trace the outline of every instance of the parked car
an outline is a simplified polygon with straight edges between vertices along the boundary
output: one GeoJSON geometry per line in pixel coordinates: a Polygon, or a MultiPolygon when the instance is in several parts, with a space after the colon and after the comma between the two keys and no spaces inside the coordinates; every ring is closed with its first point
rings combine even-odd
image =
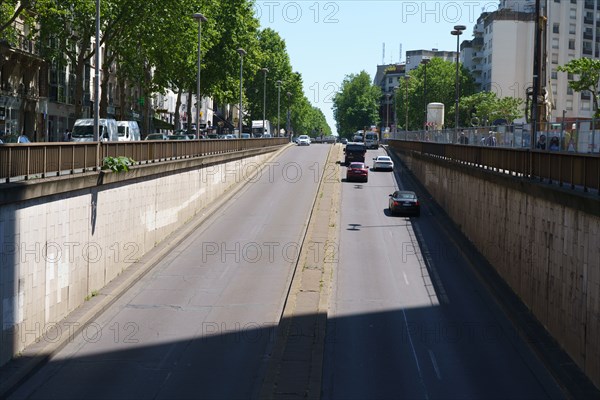
{"type": "Polygon", "coordinates": [[[420,216],[420,204],[415,192],[411,191],[395,191],[394,193],[389,195],[389,210],[392,215],[404,215],[408,214],[418,217],[420,216]]]}
{"type": "Polygon", "coordinates": [[[167,140],[191,140],[189,136],[187,135],[167,135],[167,140]]]}
{"type": "Polygon", "coordinates": [[[346,144],[348,143],[348,139],[346,138],[341,138],[340,140],[341,144],[346,144]]]}
{"type": "Polygon", "coordinates": [[[241,135],[241,139],[249,139],[251,138],[251,134],[247,133],[242,133],[241,135]]]}
{"type": "Polygon", "coordinates": [[[297,139],[297,144],[300,146],[308,146],[311,144],[311,140],[309,136],[307,135],[300,135],[297,139]]]}
{"type": "Polygon", "coordinates": [[[139,126],[136,121],[117,121],[118,135],[118,141],[137,141],[141,140],[141,135],[139,126]]]}
{"type": "Polygon", "coordinates": [[[375,158],[373,158],[374,162],[373,166],[373,170],[377,171],[378,170],[393,170],[394,166],[393,162],[389,156],[378,156],[375,158]]]}
{"type": "Polygon", "coordinates": [[[346,173],[346,181],[359,181],[368,182],[368,167],[362,162],[352,162],[348,167],[346,173]]]}
{"type": "Polygon", "coordinates": [[[166,134],[160,133],[151,133],[146,136],[145,140],[168,140],[168,138],[166,134]]]}

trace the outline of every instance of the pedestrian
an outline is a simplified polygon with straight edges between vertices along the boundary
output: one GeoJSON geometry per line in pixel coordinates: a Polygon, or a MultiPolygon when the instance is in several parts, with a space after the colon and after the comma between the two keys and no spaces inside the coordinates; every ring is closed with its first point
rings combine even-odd
{"type": "Polygon", "coordinates": [[[70,142],[71,140],[71,130],[67,128],[64,133],[63,136],[63,141],[66,142],[70,142]]]}
{"type": "Polygon", "coordinates": [[[541,134],[536,144],[536,148],[542,150],[546,150],[546,136],[543,134],[541,134]]]}
{"type": "Polygon", "coordinates": [[[567,151],[572,152],[576,152],[575,145],[573,138],[571,137],[568,144],[567,151]]]}
{"type": "Polygon", "coordinates": [[[493,131],[489,131],[489,135],[487,139],[487,145],[490,146],[495,147],[496,145],[496,138],[493,131]]]}
{"type": "Polygon", "coordinates": [[[462,131],[459,137],[459,143],[461,144],[465,144],[465,145],[469,144],[469,138],[465,135],[464,131],[462,131]]]}
{"type": "Polygon", "coordinates": [[[551,138],[549,145],[549,150],[552,151],[559,151],[560,149],[560,145],[559,138],[555,136],[551,138]]]}
{"type": "Polygon", "coordinates": [[[23,133],[22,133],[18,136],[17,141],[17,143],[30,143],[30,141],[27,136],[23,133]]]}

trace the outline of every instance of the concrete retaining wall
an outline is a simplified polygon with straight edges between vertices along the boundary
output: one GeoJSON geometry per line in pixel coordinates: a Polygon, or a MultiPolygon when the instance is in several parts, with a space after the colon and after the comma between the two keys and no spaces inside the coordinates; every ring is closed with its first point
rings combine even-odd
{"type": "Polygon", "coordinates": [[[400,157],[471,242],[476,246],[500,275],[593,382],[600,388],[600,218],[598,197],[515,179],[508,176],[448,163],[416,154],[400,153],[400,157]]]}
{"type": "Polygon", "coordinates": [[[57,323],[161,241],[226,192],[252,176],[273,155],[262,151],[256,151],[243,158],[224,155],[209,160],[185,160],[179,163],[150,165],[145,169],[141,167],[127,173],[105,175],[102,184],[97,184],[98,174],[77,178],[15,187],[9,194],[3,193],[0,214],[0,314],[2,318],[2,338],[0,350],[0,365],[4,364],[30,344],[43,335],[50,341],[57,323]],[[61,194],[40,196],[57,192],[61,194]]]}

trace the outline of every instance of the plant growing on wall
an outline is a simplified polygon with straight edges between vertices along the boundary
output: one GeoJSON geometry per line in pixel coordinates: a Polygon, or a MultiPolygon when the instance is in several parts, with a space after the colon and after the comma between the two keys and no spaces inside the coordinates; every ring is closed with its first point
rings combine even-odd
{"type": "Polygon", "coordinates": [[[103,170],[110,170],[117,173],[129,171],[129,167],[136,162],[132,158],[123,156],[117,157],[105,157],[103,160],[103,164],[101,168],[103,170]]]}

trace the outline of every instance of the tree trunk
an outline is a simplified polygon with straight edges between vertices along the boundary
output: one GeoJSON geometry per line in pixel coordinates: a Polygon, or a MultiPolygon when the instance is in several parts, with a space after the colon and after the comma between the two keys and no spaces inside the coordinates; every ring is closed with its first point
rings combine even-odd
{"type": "Polygon", "coordinates": [[[175,111],[174,125],[175,129],[179,129],[180,125],[180,114],[179,110],[181,105],[181,91],[178,91],[177,93],[175,111]]]}

